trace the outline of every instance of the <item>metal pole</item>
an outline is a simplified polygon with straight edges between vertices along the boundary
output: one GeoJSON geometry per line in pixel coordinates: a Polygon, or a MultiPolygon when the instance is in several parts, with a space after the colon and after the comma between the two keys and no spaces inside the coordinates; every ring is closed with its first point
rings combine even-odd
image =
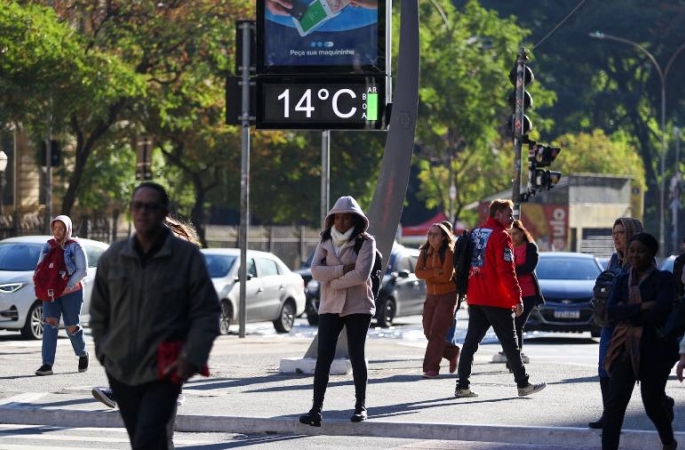
{"type": "Polygon", "coordinates": [[[241,159],[241,196],[240,207],[241,211],[240,236],[240,258],[239,281],[240,285],[239,306],[239,337],[244,338],[246,334],[246,293],[247,271],[248,228],[250,223],[249,216],[249,190],[250,136],[249,108],[250,104],[250,58],[251,46],[250,35],[251,23],[241,22],[243,44],[242,67],[242,136],[241,159]]]}
{"type": "Polygon", "coordinates": [[[665,164],[665,160],[667,152],[665,133],[665,103],[666,99],[665,92],[665,81],[663,77],[661,79],[661,130],[662,146],[660,162],[660,203],[659,236],[659,241],[660,253],[663,258],[667,254],[664,247],[665,243],[665,164]]]}
{"type": "Polygon", "coordinates": [[[321,226],[322,230],[324,227],[324,220],[329,210],[330,196],[330,130],[323,130],[321,136],[322,167],[321,180],[321,212],[320,216],[322,221],[321,226]]]}
{"type": "Polygon", "coordinates": [[[14,232],[13,236],[19,236],[19,222],[17,194],[18,185],[17,178],[18,159],[17,150],[17,126],[15,123],[13,126],[13,224],[14,232]]]}
{"type": "Polygon", "coordinates": [[[673,240],[671,253],[674,254],[678,253],[678,241],[679,237],[678,220],[679,210],[681,206],[679,197],[680,191],[681,174],[680,173],[680,149],[679,151],[680,143],[680,131],[678,127],[674,127],[674,135],[676,147],[675,160],[675,167],[676,187],[675,191],[678,196],[673,198],[673,240]]]}
{"type": "Polygon", "coordinates": [[[46,150],[46,217],[45,224],[46,234],[51,235],[50,222],[52,218],[53,214],[52,189],[52,144],[51,121],[51,114],[50,116],[50,123],[48,127],[48,136],[46,150]]]}
{"type": "Polygon", "coordinates": [[[516,71],[516,84],[515,88],[516,98],[516,103],[514,117],[514,171],[512,183],[512,200],[514,204],[513,213],[516,219],[520,219],[521,197],[521,183],[522,175],[521,150],[525,124],[525,112],[524,108],[525,94],[525,64],[527,60],[527,52],[525,48],[521,47],[518,55],[516,71]]]}

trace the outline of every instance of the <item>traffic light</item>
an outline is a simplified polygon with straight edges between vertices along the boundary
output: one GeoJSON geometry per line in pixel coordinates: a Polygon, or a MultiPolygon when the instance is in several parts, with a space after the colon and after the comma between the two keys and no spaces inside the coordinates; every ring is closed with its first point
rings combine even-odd
{"type": "Polygon", "coordinates": [[[562,149],[558,148],[549,146],[539,145],[533,142],[531,148],[534,154],[535,163],[536,167],[549,167],[558,155],[562,149]]]}
{"type": "Polygon", "coordinates": [[[508,122],[508,125],[512,132],[514,138],[521,138],[529,133],[533,127],[531,120],[525,115],[525,111],[533,107],[533,99],[529,92],[525,88],[534,82],[534,75],[531,69],[524,63],[527,58],[527,54],[524,58],[520,58],[516,65],[512,69],[509,75],[509,79],[515,89],[508,97],[508,102],[513,109],[513,113],[508,122]]]}
{"type": "Polygon", "coordinates": [[[560,180],[562,175],[561,172],[539,169],[543,167],[549,167],[561,151],[561,148],[540,144],[534,141],[529,141],[528,166],[530,179],[529,186],[532,196],[537,191],[544,189],[549,190],[553,188],[560,180]]]}
{"type": "Polygon", "coordinates": [[[536,169],[535,174],[535,178],[534,185],[539,189],[543,189],[549,190],[553,188],[560,180],[562,175],[561,172],[553,171],[548,170],[536,169]]]}

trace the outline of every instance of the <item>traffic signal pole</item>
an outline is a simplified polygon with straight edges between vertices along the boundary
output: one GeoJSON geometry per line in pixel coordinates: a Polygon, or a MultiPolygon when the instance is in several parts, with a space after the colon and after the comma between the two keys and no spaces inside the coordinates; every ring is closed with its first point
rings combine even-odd
{"type": "Polygon", "coordinates": [[[525,78],[526,62],[528,58],[528,54],[524,47],[521,47],[518,54],[516,69],[515,96],[515,106],[513,124],[514,162],[514,171],[512,183],[512,200],[514,204],[513,214],[516,219],[520,219],[521,199],[522,159],[522,146],[525,134],[524,132],[525,120],[525,109],[524,105],[525,99],[525,78]]]}

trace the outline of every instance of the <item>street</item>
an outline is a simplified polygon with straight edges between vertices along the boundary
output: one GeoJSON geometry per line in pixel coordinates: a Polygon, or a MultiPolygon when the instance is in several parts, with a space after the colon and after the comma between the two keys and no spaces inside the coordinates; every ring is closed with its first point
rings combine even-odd
{"type": "MultiPolygon", "coordinates": [[[[289,335],[276,335],[271,323],[248,324],[244,340],[233,334],[217,339],[210,361],[211,378],[195,378],[184,387],[185,402],[179,409],[175,439],[178,448],[215,449],[246,447],[257,449],[347,448],[500,449],[544,449],[597,448],[599,434],[586,429],[586,423],[600,413],[600,397],[596,377],[597,341],[585,334],[537,333],[528,336],[524,351],[532,360],[527,366],[532,382],[546,380],[549,388],[531,398],[517,398],[513,379],[503,365],[491,363],[491,356],[501,349],[490,334],[476,354],[471,387],[481,396],[473,399],[453,399],[455,376],[445,373],[437,380],[421,380],[421,363],[425,346],[419,316],[400,319],[389,329],[372,328],[367,345],[369,365],[369,421],[352,428],[348,420],[353,400],[350,375],[332,376],[324,409],[324,426],[319,429],[296,425],[296,417],[308,409],[311,398],[311,375],[278,373],[281,358],[302,358],[317,331],[300,318],[289,335]],[[554,436],[554,430],[567,430],[571,437],[549,441],[545,436],[554,436]],[[544,435],[523,427],[544,427],[544,435]],[[483,431],[494,425],[501,433],[483,431]]],[[[89,393],[92,386],[107,385],[101,365],[93,359],[88,372],[78,373],[69,341],[62,332],[53,376],[37,377],[32,374],[40,363],[40,341],[24,341],[16,334],[0,332],[0,423],[14,420],[0,427],[0,449],[61,448],[129,448],[125,430],[113,424],[119,414],[94,400],[89,393]]],[[[633,396],[623,430],[644,430],[653,435],[653,427],[644,414],[637,389],[633,396]]],[[[676,400],[675,431],[685,430],[685,389],[672,377],[666,389],[676,400]]],[[[465,310],[460,315],[459,329],[462,334],[467,324],[465,310]]],[[[626,438],[642,439],[643,431],[626,438]]],[[[92,350],[92,341],[88,335],[87,344],[92,350]]]]}

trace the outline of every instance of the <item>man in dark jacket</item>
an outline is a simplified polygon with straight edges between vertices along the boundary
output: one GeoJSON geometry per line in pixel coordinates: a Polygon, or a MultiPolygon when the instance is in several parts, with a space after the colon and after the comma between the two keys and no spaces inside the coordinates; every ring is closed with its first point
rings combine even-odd
{"type": "Polygon", "coordinates": [[[676,294],[681,297],[685,294],[685,286],[682,279],[683,269],[685,265],[685,239],[683,239],[682,245],[683,253],[676,257],[674,261],[673,272],[675,280],[676,288],[676,294]]]}
{"type": "Polygon", "coordinates": [[[206,372],[206,365],[214,340],[219,333],[220,305],[202,254],[194,244],[176,237],[164,224],[168,211],[168,196],[163,187],[155,183],[147,182],[138,186],[134,191],[130,207],[136,233],[129,239],[116,242],[104,253],[99,262],[90,305],[90,322],[97,358],[103,364],[131,442],[133,449],[167,449],[168,445],[166,426],[173,412],[182,384],[196,373],[206,372]]]}
{"type": "Polygon", "coordinates": [[[458,378],[455,393],[456,398],[473,397],[478,396],[470,388],[470,378],[474,354],[487,331],[492,326],[501,344],[515,378],[519,396],[527,396],[540,391],[546,387],[545,383],[531,384],[522,361],[515,328],[515,318],[524,312],[521,292],[515,272],[514,255],[511,238],[507,231],[513,225],[513,202],[499,199],[492,202],[489,209],[489,219],[471,232],[474,247],[469,274],[467,294],[466,298],[469,306],[469,316],[468,327],[458,366],[458,378]]]}

